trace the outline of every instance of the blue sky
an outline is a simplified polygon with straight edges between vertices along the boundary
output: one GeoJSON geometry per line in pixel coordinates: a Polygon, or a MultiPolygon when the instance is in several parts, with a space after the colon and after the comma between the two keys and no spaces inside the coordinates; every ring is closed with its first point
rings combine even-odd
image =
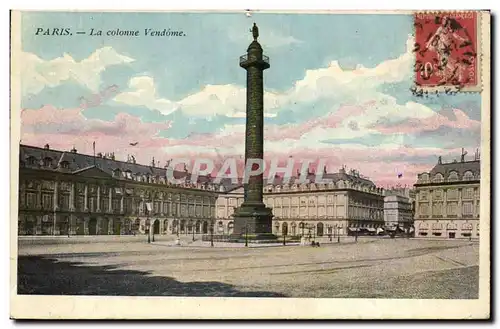
{"type": "MultiPolygon", "coordinates": [[[[270,102],[266,109],[266,123],[270,129],[315,127],[296,140],[291,136],[286,148],[269,141],[270,152],[283,149],[293,153],[317,143],[312,149],[328,148],[332,145],[341,150],[347,150],[351,147],[391,149],[396,142],[421,152],[424,162],[441,149],[447,154],[462,146],[472,148],[479,146],[480,94],[442,95],[425,98],[413,96],[409,90],[412,85],[411,58],[412,15],[372,15],[282,14],[258,13],[249,18],[240,13],[73,13],[24,12],[22,16],[22,49],[28,62],[20,80],[23,87],[22,108],[40,111],[49,106],[60,111],[79,108],[79,97],[88,98],[112,85],[118,85],[118,96],[105,98],[101,104],[79,110],[78,120],[101,127],[109,127],[125,117],[143,124],[167,124],[152,132],[151,138],[162,138],[165,144],[164,153],[176,153],[183,141],[188,145],[196,134],[209,134],[214,142],[240,129],[243,125],[245,72],[238,64],[238,58],[245,53],[251,38],[250,28],[255,21],[260,29],[260,41],[271,62],[271,68],[265,71],[266,102],[270,102]],[[333,117],[347,106],[365,108],[368,103],[370,115],[350,118],[347,110],[345,120],[320,131],[314,122],[333,117]],[[434,129],[427,127],[408,130],[408,125],[437,114],[443,123],[434,129]],[[73,36],[48,36],[34,35],[37,28],[71,28],[73,36]],[[185,37],[154,37],[142,35],[147,27],[156,30],[184,31],[185,37]],[[108,37],[106,30],[139,30],[139,37],[108,37]],[[89,32],[91,28],[104,31],[103,36],[75,35],[76,30],[89,32]],[[400,133],[378,126],[388,123],[403,125],[400,133]],[[466,124],[457,124],[456,113],[466,115],[466,124]],[[454,137],[455,144],[441,138],[441,134],[454,137]]],[[[80,140],[89,132],[89,128],[81,133],[80,140]]],[[[235,149],[226,147],[228,156],[235,149]]]]}

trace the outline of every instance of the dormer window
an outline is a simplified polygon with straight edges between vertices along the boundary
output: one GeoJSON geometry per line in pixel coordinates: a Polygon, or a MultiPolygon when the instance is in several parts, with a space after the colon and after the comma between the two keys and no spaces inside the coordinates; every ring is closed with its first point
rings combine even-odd
{"type": "Polygon", "coordinates": [[[468,181],[473,180],[474,176],[473,178],[473,173],[470,171],[466,171],[463,177],[464,182],[465,181],[468,181]]]}
{"type": "Polygon", "coordinates": [[[439,183],[443,182],[443,175],[439,173],[438,173],[434,176],[433,181],[435,183],[439,183]]]}
{"type": "Polygon", "coordinates": [[[52,158],[48,157],[45,157],[43,161],[43,165],[46,167],[50,167],[52,164],[52,158]]]}
{"type": "Polygon", "coordinates": [[[60,163],[60,167],[63,169],[69,169],[69,162],[67,161],[63,161],[60,163]]]}
{"type": "Polygon", "coordinates": [[[121,169],[116,168],[118,169],[113,170],[113,177],[118,178],[120,178],[121,171],[119,170],[121,169]]]}
{"type": "Polygon", "coordinates": [[[29,156],[27,159],[27,164],[30,165],[35,165],[37,163],[37,159],[33,156],[29,156]]]}
{"type": "Polygon", "coordinates": [[[458,173],[454,171],[450,172],[450,173],[448,177],[448,182],[453,182],[458,181],[458,173]]]}

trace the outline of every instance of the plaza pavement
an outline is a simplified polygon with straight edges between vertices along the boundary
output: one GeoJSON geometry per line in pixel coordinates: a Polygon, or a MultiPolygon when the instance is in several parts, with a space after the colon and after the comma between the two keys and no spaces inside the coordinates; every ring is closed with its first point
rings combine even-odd
{"type": "Polygon", "coordinates": [[[478,298],[479,244],[473,241],[438,241],[409,239],[361,238],[355,243],[354,238],[346,237],[339,243],[323,243],[319,248],[293,245],[281,246],[252,245],[248,248],[215,242],[215,248],[210,248],[210,242],[194,241],[184,235],[180,246],[176,246],[173,239],[162,238],[148,245],[142,237],[135,240],[73,243],[41,245],[19,243],[18,293],[38,294],[164,296],[234,296],[352,298],[478,298]]]}

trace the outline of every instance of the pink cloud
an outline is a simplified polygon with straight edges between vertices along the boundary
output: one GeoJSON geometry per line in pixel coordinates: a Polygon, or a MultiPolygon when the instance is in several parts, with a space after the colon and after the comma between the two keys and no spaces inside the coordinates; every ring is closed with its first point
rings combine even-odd
{"type": "MultiPolygon", "coordinates": [[[[234,144],[243,144],[245,137],[244,131],[240,130],[224,134],[206,134],[192,135],[185,139],[175,140],[158,136],[159,132],[170,128],[170,122],[158,123],[147,123],[136,117],[122,113],[118,114],[113,121],[107,121],[85,118],[82,109],[58,109],[52,106],[45,106],[38,110],[26,109],[21,112],[21,120],[22,144],[41,146],[48,143],[52,149],[69,150],[75,145],[79,153],[92,154],[92,142],[96,141],[96,152],[115,152],[116,159],[124,161],[128,155],[134,155],[138,163],[150,164],[154,156],[156,164],[162,167],[168,159],[181,157],[191,159],[201,157],[214,160],[217,170],[227,157],[235,157],[239,172],[243,171],[243,155],[236,150],[228,152],[234,144]],[[226,148],[224,156],[215,155],[214,148],[226,148]],[[175,152],[164,150],[169,146],[178,146],[175,152]],[[138,146],[130,146],[130,142],[138,142],[138,146]]],[[[355,169],[381,186],[397,184],[408,185],[414,184],[418,173],[431,170],[438,156],[458,156],[461,152],[460,148],[441,150],[409,147],[403,145],[397,148],[387,149],[382,147],[362,148],[330,145],[322,148],[306,149],[300,147],[296,150],[270,153],[265,154],[266,160],[278,159],[282,167],[291,156],[295,160],[294,173],[301,167],[300,159],[310,159],[316,162],[311,165],[311,170],[315,171],[319,159],[327,159],[326,164],[329,172],[337,172],[343,165],[355,169]],[[402,173],[404,177],[398,178],[398,173],[402,173]]],[[[318,127],[336,128],[346,117],[362,115],[369,104],[362,107],[352,106],[341,106],[338,111],[326,117],[315,119],[299,125],[284,127],[267,127],[265,134],[266,140],[281,140],[285,138],[299,139],[304,134],[318,127]]],[[[418,131],[436,129],[442,126],[469,129],[477,129],[480,122],[472,120],[461,110],[453,110],[455,120],[451,120],[443,113],[437,114],[433,118],[420,121],[407,122],[397,127],[397,133],[403,130],[409,133],[418,131]]],[[[396,127],[381,127],[383,133],[396,133],[396,127]]]]}
{"type": "Polygon", "coordinates": [[[447,127],[459,129],[480,129],[480,121],[470,119],[468,115],[461,110],[457,109],[453,109],[452,112],[453,119],[450,119],[444,112],[438,113],[428,118],[422,119],[421,120],[413,118],[394,123],[382,123],[376,124],[372,127],[378,131],[385,134],[400,133],[405,133],[410,134],[425,131],[434,131],[441,127],[447,127]]]}

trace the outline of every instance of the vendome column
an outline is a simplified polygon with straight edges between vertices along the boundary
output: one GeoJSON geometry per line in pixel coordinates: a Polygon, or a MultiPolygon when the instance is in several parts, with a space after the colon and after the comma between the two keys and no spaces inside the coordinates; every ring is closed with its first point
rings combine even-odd
{"type": "MultiPolygon", "coordinates": [[[[263,70],[270,68],[269,58],[263,55],[263,49],[257,40],[258,36],[258,28],[254,22],[252,30],[254,40],[248,47],[247,54],[240,57],[240,66],[247,71],[246,119],[245,156],[245,163],[248,163],[248,159],[263,159],[263,148],[264,138],[263,134],[264,116],[264,109],[263,70]]],[[[263,174],[249,177],[248,183],[244,185],[245,193],[244,201],[241,206],[234,210],[234,228],[233,233],[235,238],[243,239],[247,235],[256,240],[264,240],[277,238],[272,233],[272,212],[271,208],[267,208],[263,202],[263,174]]]]}

